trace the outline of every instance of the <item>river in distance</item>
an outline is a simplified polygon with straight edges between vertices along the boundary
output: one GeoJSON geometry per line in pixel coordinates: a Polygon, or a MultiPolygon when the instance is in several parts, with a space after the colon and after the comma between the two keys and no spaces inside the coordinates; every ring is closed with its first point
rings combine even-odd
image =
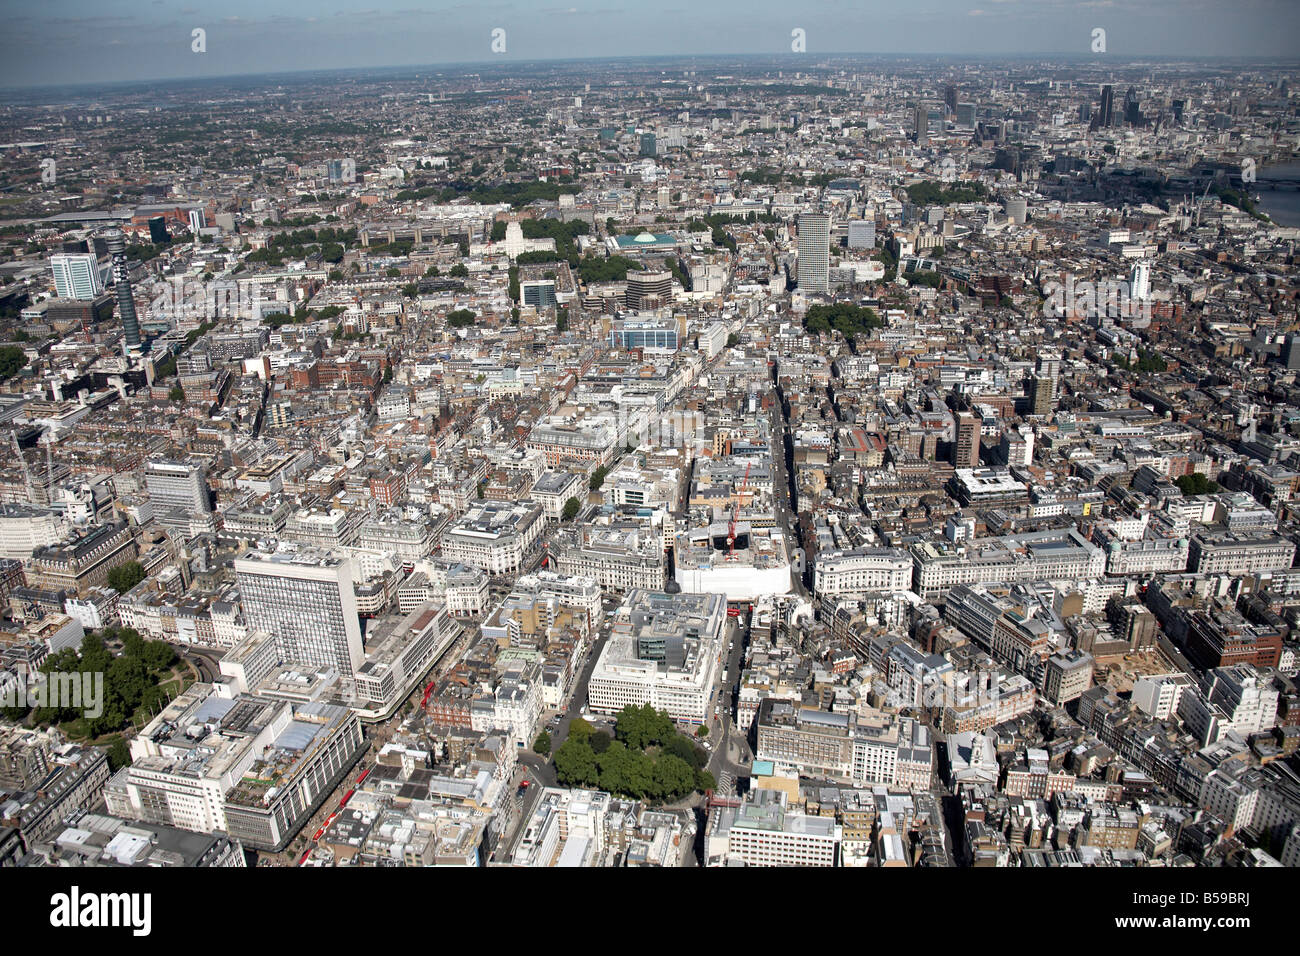
{"type": "Polygon", "coordinates": [[[1278,224],[1283,226],[1300,227],[1300,190],[1290,187],[1283,190],[1264,189],[1260,188],[1266,180],[1273,178],[1300,179],[1300,162],[1293,162],[1259,169],[1258,181],[1250,191],[1252,196],[1259,195],[1257,207],[1268,215],[1278,224]]]}

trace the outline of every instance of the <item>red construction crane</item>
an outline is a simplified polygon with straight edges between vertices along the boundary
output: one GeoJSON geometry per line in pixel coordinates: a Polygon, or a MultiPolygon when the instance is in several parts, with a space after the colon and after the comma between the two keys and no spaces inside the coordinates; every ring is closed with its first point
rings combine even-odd
{"type": "Polygon", "coordinates": [[[728,560],[734,560],[735,529],[740,505],[740,496],[746,489],[752,461],[747,462],[743,480],[736,494],[736,499],[728,529],[728,560]]]}

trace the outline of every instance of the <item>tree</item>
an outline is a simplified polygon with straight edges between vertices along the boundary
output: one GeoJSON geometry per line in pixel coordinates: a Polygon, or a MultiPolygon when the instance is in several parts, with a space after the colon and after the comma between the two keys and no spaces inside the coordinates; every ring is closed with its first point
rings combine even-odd
{"type": "Polygon", "coordinates": [[[577,266],[580,277],[584,283],[600,282],[625,281],[629,270],[640,269],[640,264],[624,256],[611,256],[604,259],[589,255],[578,262],[577,266]]]}
{"type": "Polygon", "coordinates": [[[619,712],[616,725],[616,738],[631,748],[640,749],[672,739],[676,732],[675,724],[666,712],[657,710],[650,704],[639,706],[628,705],[619,712]]]}
{"type": "Polygon", "coordinates": [[[687,737],[677,734],[663,744],[663,753],[673,755],[681,759],[693,769],[697,769],[706,763],[706,756],[702,750],[694,745],[687,737]]]}
{"type": "Polygon", "coordinates": [[[142,662],[153,671],[159,671],[169,667],[174,663],[176,656],[174,649],[163,639],[144,642],[139,656],[142,662]]]}
{"type": "Polygon", "coordinates": [[[672,754],[661,754],[654,763],[653,772],[653,794],[663,800],[674,800],[688,793],[694,788],[696,780],[695,770],[679,757],[672,754]]]}
{"type": "Polygon", "coordinates": [[[595,754],[599,755],[605,752],[613,742],[613,739],[608,732],[602,730],[594,732],[589,739],[589,745],[595,754]]]}
{"type": "Polygon", "coordinates": [[[122,632],[120,637],[123,649],[123,654],[134,657],[142,658],[146,643],[141,635],[132,628],[122,632]]]}
{"type": "Polygon", "coordinates": [[[108,585],[120,593],[125,593],[142,581],[145,577],[144,569],[139,562],[131,561],[115,567],[108,572],[107,581],[108,585]]]}
{"type": "Polygon", "coordinates": [[[585,740],[576,740],[571,737],[555,752],[554,761],[557,779],[566,786],[590,787],[596,785],[600,778],[600,773],[597,767],[596,756],[585,740]]]}
{"type": "Polygon", "coordinates": [[[0,347],[0,380],[8,379],[28,364],[28,360],[23,350],[15,346],[0,347]]]}
{"type": "Polygon", "coordinates": [[[562,520],[566,522],[571,521],[576,517],[580,509],[581,505],[579,501],[576,497],[571,497],[565,503],[563,507],[562,520]]]}
{"type": "Polygon", "coordinates": [[[604,753],[596,757],[599,773],[600,787],[611,792],[639,798],[654,792],[654,762],[641,751],[631,749],[619,741],[612,742],[604,753]]]}
{"type": "Polygon", "coordinates": [[[449,269],[449,275],[458,278],[464,278],[469,276],[469,270],[463,263],[457,263],[449,269]]]}
{"type": "Polygon", "coordinates": [[[114,691],[120,695],[128,710],[133,710],[141,704],[146,690],[150,686],[148,670],[141,660],[133,657],[122,656],[113,660],[108,669],[105,680],[107,685],[111,685],[114,691]]]}
{"type": "Polygon", "coordinates": [[[1203,473],[1191,473],[1175,479],[1175,483],[1183,494],[1189,496],[1211,494],[1220,490],[1220,486],[1215,482],[1207,478],[1203,473]]]}
{"type": "Polygon", "coordinates": [[[730,333],[726,341],[726,345],[729,349],[739,344],[739,336],[735,333],[730,333]]]}
{"type": "Polygon", "coordinates": [[[806,330],[813,333],[829,332],[833,329],[845,336],[849,337],[884,326],[884,322],[873,309],[845,303],[838,303],[833,305],[817,305],[809,308],[805,315],[804,324],[806,330]]]}
{"type": "Polygon", "coordinates": [[[472,310],[466,309],[459,309],[453,311],[447,315],[447,323],[449,327],[457,328],[475,325],[476,315],[472,310]]]}
{"type": "Polygon", "coordinates": [[[533,749],[535,753],[545,756],[550,754],[552,743],[550,735],[547,731],[543,730],[537,737],[533,744],[533,749]]]}
{"type": "Polygon", "coordinates": [[[986,190],[982,183],[973,183],[968,186],[954,186],[945,189],[941,183],[926,181],[907,187],[907,191],[910,201],[917,206],[940,205],[975,202],[985,198],[986,190]]]}
{"type": "Polygon", "coordinates": [[[556,326],[557,332],[564,332],[568,330],[569,326],[569,312],[567,308],[562,308],[557,310],[556,326]]]}
{"type": "Polygon", "coordinates": [[[107,755],[111,772],[132,763],[129,747],[123,738],[117,737],[108,749],[107,755]]]}
{"type": "Polygon", "coordinates": [[[594,732],[594,728],[589,722],[582,718],[575,718],[570,723],[568,729],[568,740],[576,740],[586,743],[594,732]]]}
{"type": "Polygon", "coordinates": [[[589,485],[591,491],[596,491],[601,487],[608,473],[608,467],[604,466],[599,466],[593,473],[590,478],[589,485]]]}
{"type": "Polygon", "coordinates": [[[178,385],[171,388],[169,392],[169,400],[175,402],[185,401],[184,390],[178,385]]]}
{"type": "Polygon", "coordinates": [[[696,736],[702,738],[707,736],[709,732],[708,727],[704,725],[702,725],[697,728],[696,732],[696,736]]]}

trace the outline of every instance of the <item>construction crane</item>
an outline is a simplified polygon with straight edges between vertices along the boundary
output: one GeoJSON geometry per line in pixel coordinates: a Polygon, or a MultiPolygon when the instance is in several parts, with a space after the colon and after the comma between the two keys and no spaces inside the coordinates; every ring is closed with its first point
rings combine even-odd
{"type": "Polygon", "coordinates": [[[1200,223],[1201,209],[1206,200],[1211,187],[1213,184],[1213,179],[1210,179],[1207,183],[1204,193],[1197,203],[1195,213],[1195,226],[1199,229],[1200,223]]]}
{"type": "Polygon", "coordinates": [[[736,525],[740,504],[740,497],[746,490],[752,462],[747,462],[743,480],[737,492],[732,514],[728,529],[728,553],[727,560],[734,560],[734,549],[736,525]]]}

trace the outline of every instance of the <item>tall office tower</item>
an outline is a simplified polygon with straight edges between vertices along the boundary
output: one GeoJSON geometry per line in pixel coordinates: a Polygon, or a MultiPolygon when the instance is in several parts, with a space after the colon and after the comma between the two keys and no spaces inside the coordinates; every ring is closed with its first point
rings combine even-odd
{"type": "Polygon", "coordinates": [[[805,292],[829,292],[830,215],[823,213],[809,213],[798,216],[798,230],[797,247],[798,253],[797,276],[799,290],[805,292]]]}
{"type": "Polygon", "coordinates": [[[191,232],[194,236],[198,236],[200,230],[207,227],[205,210],[200,209],[190,209],[188,213],[189,226],[191,232]]]}
{"type": "Polygon", "coordinates": [[[634,310],[648,310],[661,307],[672,302],[672,274],[667,271],[628,271],[625,295],[625,307],[634,310]]]}
{"type": "Polygon", "coordinates": [[[913,118],[916,141],[917,145],[924,145],[928,143],[929,120],[928,122],[929,110],[928,105],[923,101],[916,105],[913,118]]]}
{"type": "Polygon", "coordinates": [[[975,117],[975,105],[971,103],[959,103],[955,111],[955,119],[956,125],[965,128],[974,129],[976,124],[975,117]]]}
{"type": "Polygon", "coordinates": [[[950,83],[945,86],[944,95],[944,101],[946,112],[948,116],[955,116],[957,111],[957,104],[958,92],[955,84],[950,83]]]}
{"type": "Polygon", "coordinates": [[[141,343],[138,322],[129,274],[129,267],[125,252],[125,234],[119,229],[113,228],[105,231],[104,236],[111,261],[119,315],[123,328],[126,347],[128,351],[139,349],[141,343]]]}
{"type": "Polygon", "coordinates": [[[1054,409],[1055,401],[1054,397],[1055,383],[1052,379],[1041,375],[1031,376],[1029,392],[1031,415],[1047,417],[1051,415],[1054,409]]]}
{"type": "Polygon", "coordinates": [[[1287,336],[1281,355],[1286,370],[1300,370],[1300,335],[1294,333],[1287,336]]]}
{"type": "Polygon", "coordinates": [[[1147,299],[1150,294],[1150,261],[1144,259],[1136,262],[1132,269],[1130,285],[1130,298],[1134,301],[1141,301],[1147,299]]]}
{"type": "Polygon", "coordinates": [[[297,551],[252,551],[233,563],[247,626],[273,635],[283,660],[337,667],[344,676],[351,677],[364,661],[363,645],[349,559],[311,548],[297,551]]]}
{"type": "Polygon", "coordinates": [[[145,481],[150,500],[156,512],[160,510],[181,512],[187,515],[211,513],[212,507],[204,470],[201,465],[187,462],[156,459],[146,463],[145,481]]]}
{"type": "Polygon", "coordinates": [[[1113,122],[1114,96],[1113,85],[1107,84],[1102,86],[1099,109],[1094,119],[1095,124],[1097,128],[1109,128],[1113,122]]]}
{"type": "Polygon", "coordinates": [[[1050,382],[1051,390],[1051,400],[1054,404],[1059,399],[1059,384],[1061,361],[1060,356],[1050,352],[1038,355],[1036,363],[1036,372],[1038,376],[1043,378],[1050,382]]]}
{"type": "Polygon", "coordinates": [[[657,154],[656,134],[652,133],[643,133],[640,138],[640,147],[639,152],[642,157],[655,157],[657,154]]]}
{"type": "Polygon", "coordinates": [[[60,253],[51,256],[50,263],[57,295],[60,298],[86,300],[93,299],[104,290],[97,260],[92,253],[60,253]]]}
{"type": "Polygon", "coordinates": [[[150,233],[150,242],[156,244],[163,244],[167,242],[170,237],[167,230],[165,217],[161,216],[155,216],[148,219],[148,226],[150,233]]]}
{"type": "Polygon", "coordinates": [[[977,416],[964,412],[957,419],[956,438],[953,451],[953,465],[957,468],[978,468],[980,457],[980,446],[981,420],[977,416]]]}
{"type": "Polygon", "coordinates": [[[1130,86],[1126,92],[1124,99],[1123,110],[1124,122],[1128,125],[1142,125],[1142,117],[1136,92],[1134,87],[1130,86]]]}
{"type": "Polygon", "coordinates": [[[873,248],[876,240],[876,225],[874,220],[856,220],[848,222],[847,239],[847,248],[852,249],[873,248]]]}

